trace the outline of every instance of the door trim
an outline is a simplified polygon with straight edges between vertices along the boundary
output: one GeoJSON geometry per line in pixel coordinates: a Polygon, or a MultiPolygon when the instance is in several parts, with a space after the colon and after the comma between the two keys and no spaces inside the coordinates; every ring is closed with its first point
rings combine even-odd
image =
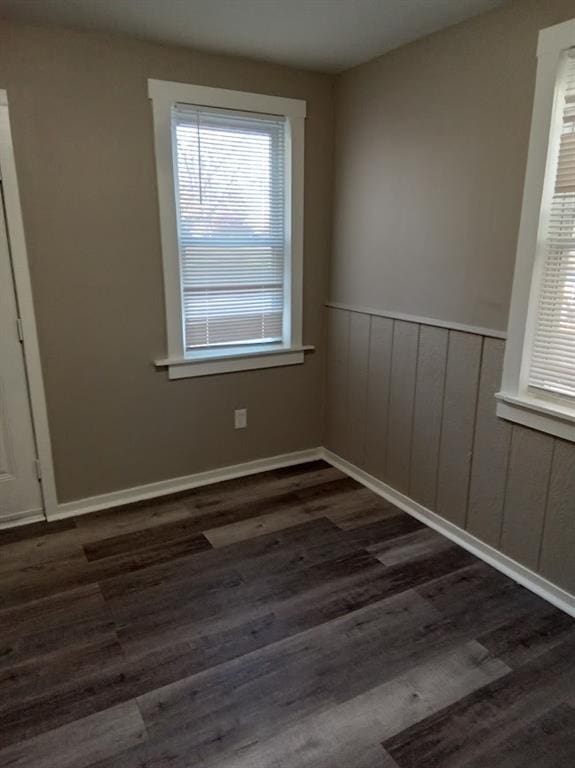
{"type": "Polygon", "coordinates": [[[7,231],[15,285],[16,299],[21,320],[24,340],[23,349],[31,406],[31,412],[37,453],[41,474],[41,488],[45,515],[48,520],[53,519],[57,509],[57,499],[53,460],[43,379],[26,245],[9,114],[8,99],[6,90],[0,90],[0,174],[2,181],[7,231]]]}

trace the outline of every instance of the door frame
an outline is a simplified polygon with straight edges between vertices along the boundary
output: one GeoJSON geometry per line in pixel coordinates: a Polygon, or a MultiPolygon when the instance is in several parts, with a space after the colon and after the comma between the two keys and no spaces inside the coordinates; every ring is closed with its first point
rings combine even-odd
{"type": "Polygon", "coordinates": [[[10,255],[14,277],[16,297],[23,339],[23,349],[36,449],[44,511],[47,520],[53,519],[57,510],[57,498],[52,451],[44,386],[27,252],[10,122],[7,91],[0,89],[0,174],[4,196],[5,213],[10,255]]]}

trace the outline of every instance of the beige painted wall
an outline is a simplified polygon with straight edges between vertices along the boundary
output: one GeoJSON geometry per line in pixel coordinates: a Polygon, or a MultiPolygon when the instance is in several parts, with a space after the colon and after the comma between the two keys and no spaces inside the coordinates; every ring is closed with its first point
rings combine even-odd
{"type": "Polygon", "coordinates": [[[415,42],[347,72],[338,81],[334,247],[330,295],[332,301],[505,330],[507,322],[533,96],[538,30],[575,16],[574,0],[519,0],[510,5],[415,42]]]}
{"type": "Polygon", "coordinates": [[[330,232],[333,80],[328,77],[245,60],[203,54],[120,38],[0,23],[0,87],[8,90],[38,325],[60,502],[262,457],[315,446],[321,441],[321,399],[323,310],[330,232]],[[304,341],[319,346],[304,365],[170,382],[165,372],[155,370],[151,361],[165,355],[165,320],[151,113],[147,95],[147,77],[303,98],[307,101],[305,204],[304,341]],[[233,408],[248,407],[248,430],[233,431],[233,408]]]}

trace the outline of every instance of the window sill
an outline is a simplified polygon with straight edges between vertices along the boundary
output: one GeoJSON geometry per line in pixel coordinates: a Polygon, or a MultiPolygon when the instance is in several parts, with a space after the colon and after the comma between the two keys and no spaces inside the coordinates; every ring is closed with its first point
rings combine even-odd
{"type": "Polygon", "coordinates": [[[170,358],[155,361],[155,367],[160,368],[167,368],[169,379],[177,379],[284,366],[304,363],[304,352],[314,350],[314,346],[306,345],[289,347],[263,346],[259,348],[251,347],[238,348],[231,353],[229,349],[216,351],[212,350],[191,353],[181,358],[170,358]]]}
{"type": "Polygon", "coordinates": [[[495,395],[497,402],[496,412],[498,417],[511,421],[536,430],[544,432],[569,441],[575,442],[575,410],[563,407],[559,404],[548,402],[533,397],[519,396],[500,392],[495,395]]]}

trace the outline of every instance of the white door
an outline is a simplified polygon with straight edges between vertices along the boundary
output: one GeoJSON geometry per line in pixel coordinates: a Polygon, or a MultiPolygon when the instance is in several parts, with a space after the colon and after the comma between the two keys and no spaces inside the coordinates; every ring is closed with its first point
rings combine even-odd
{"type": "Polygon", "coordinates": [[[42,510],[43,505],[37,470],[35,444],[22,344],[20,340],[17,307],[5,221],[3,201],[0,193],[0,523],[42,510]]]}

